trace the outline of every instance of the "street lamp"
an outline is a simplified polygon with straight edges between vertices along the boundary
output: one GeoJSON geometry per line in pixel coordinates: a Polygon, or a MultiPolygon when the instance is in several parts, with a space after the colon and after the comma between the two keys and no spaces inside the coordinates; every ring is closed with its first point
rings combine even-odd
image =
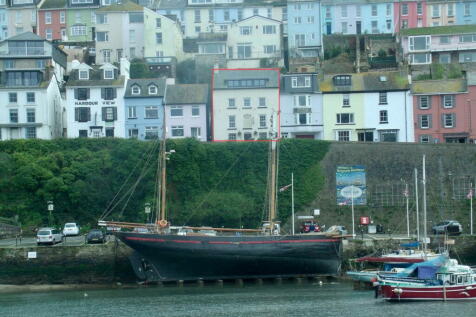
{"type": "Polygon", "coordinates": [[[149,218],[151,211],[151,207],[150,203],[145,203],[145,213],[147,216],[147,223],[151,222],[150,221],[149,218]]]}
{"type": "Polygon", "coordinates": [[[47,201],[47,205],[49,213],[49,217],[48,221],[50,228],[52,224],[52,213],[54,209],[54,206],[53,201],[47,201]]]}

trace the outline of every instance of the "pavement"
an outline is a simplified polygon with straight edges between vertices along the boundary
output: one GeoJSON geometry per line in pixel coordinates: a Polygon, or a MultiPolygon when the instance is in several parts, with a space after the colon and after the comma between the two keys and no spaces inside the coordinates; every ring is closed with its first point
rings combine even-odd
{"type": "MultiPolygon", "coordinates": [[[[0,239],[0,248],[19,247],[40,247],[38,248],[47,247],[55,247],[74,246],[78,246],[85,245],[86,243],[85,235],[81,235],[77,236],[67,236],[62,243],[58,243],[54,245],[43,245],[37,246],[36,237],[32,237],[12,238],[0,239]]],[[[106,243],[109,243],[115,239],[113,236],[108,235],[106,243]]]]}

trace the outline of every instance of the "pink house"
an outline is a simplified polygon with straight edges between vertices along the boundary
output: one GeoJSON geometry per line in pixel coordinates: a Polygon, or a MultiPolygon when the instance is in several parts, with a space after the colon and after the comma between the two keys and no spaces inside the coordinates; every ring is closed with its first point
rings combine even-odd
{"type": "Polygon", "coordinates": [[[48,40],[66,40],[67,33],[66,18],[66,12],[67,0],[44,0],[38,10],[38,35],[48,40]]]}
{"type": "Polygon", "coordinates": [[[422,143],[474,143],[476,139],[476,85],[469,85],[466,79],[450,79],[442,80],[415,81],[412,86],[412,90],[414,110],[415,141],[422,143]]]}
{"type": "Polygon", "coordinates": [[[426,12],[426,1],[418,1],[414,0],[412,1],[394,2],[394,20],[395,32],[399,32],[400,29],[409,28],[422,27],[426,25],[426,21],[427,17],[426,12]]]}

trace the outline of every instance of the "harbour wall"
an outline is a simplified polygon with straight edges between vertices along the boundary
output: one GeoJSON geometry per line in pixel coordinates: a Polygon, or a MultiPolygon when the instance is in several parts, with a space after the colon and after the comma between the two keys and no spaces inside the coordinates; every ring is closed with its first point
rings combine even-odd
{"type": "MultiPolygon", "coordinates": [[[[137,281],[128,258],[132,250],[121,242],[116,243],[113,241],[106,244],[98,245],[64,246],[59,245],[52,247],[16,247],[0,248],[0,289],[2,284],[19,285],[44,284],[61,284],[65,285],[84,284],[98,284],[133,283],[137,281]],[[31,258],[33,252],[35,257],[31,258]]],[[[351,267],[351,259],[374,253],[383,250],[396,250],[401,240],[388,238],[380,240],[345,240],[342,265],[342,274],[351,267]]],[[[476,265],[476,237],[464,236],[466,237],[456,237],[456,243],[451,249],[451,255],[466,264],[476,265]]],[[[435,240],[431,247],[436,249],[439,245],[438,240],[435,240]]]]}

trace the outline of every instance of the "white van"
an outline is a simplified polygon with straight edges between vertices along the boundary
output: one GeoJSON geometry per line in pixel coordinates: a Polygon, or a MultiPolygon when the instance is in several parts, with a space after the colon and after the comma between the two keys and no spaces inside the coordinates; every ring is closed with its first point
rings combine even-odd
{"type": "Polygon", "coordinates": [[[40,228],[37,233],[37,245],[44,244],[51,244],[53,245],[57,243],[63,242],[63,235],[60,230],[55,229],[51,228],[40,228]]]}

